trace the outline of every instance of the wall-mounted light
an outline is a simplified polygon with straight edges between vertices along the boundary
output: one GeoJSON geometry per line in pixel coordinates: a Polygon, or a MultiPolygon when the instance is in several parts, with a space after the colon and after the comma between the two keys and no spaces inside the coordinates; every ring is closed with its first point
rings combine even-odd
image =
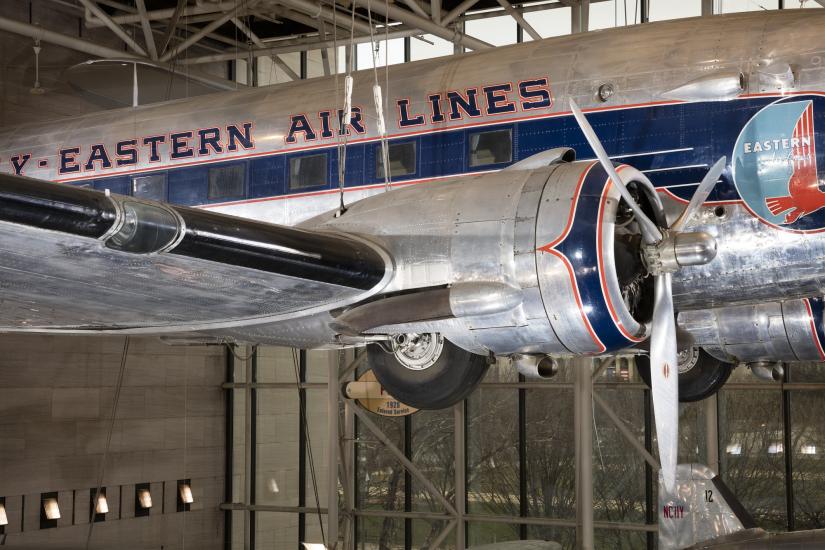
{"type": "Polygon", "coordinates": [[[141,509],[150,509],[152,506],[152,500],[151,493],[149,489],[140,489],[138,492],[138,499],[141,509]]]}
{"type": "Polygon", "coordinates": [[[784,447],[783,443],[779,442],[774,442],[769,445],[767,453],[772,455],[779,454],[783,453],[784,449],[784,447]]]}
{"type": "Polygon", "coordinates": [[[0,527],[8,525],[8,520],[6,511],[5,506],[5,498],[0,498],[0,527]]]}
{"type": "Polygon", "coordinates": [[[190,506],[194,501],[191,486],[191,480],[187,479],[182,480],[178,480],[178,488],[177,511],[182,512],[190,510],[190,506]]]}
{"type": "Polygon", "coordinates": [[[150,515],[150,510],[153,506],[149,483],[135,484],[135,500],[134,509],[135,517],[145,517],[150,515]]]}
{"type": "Polygon", "coordinates": [[[186,504],[189,504],[193,503],[193,499],[192,490],[190,484],[186,483],[182,483],[179,487],[179,492],[181,501],[186,504]]]}
{"type": "Polygon", "coordinates": [[[51,520],[55,520],[60,519],[61,516],[57,498],[46,498],[43,502],[43,507],[46,519],[51,520]]]}
{"type": "Polygon", "coordinates": [[[813,455],[817,454],[817,449],[815,445],[810,444],[806,444],[801,447],[801,454],[808,455],[813,455]]]}
{"type": "Polygon", "coordinates": [[[304,542],[302,544],[305,550],[327,550],[327,548],[324,544],[318,543],[308,543],[304,542]]]}
{"type": "Polygon", "coordinates": [[[101,521],[106,518],[101,517],[108,513],[109,509],[105,487],[101,487],[99,491],[95,488],[90,490],[90,503],[93,505],[96,516],[94,521],[101,521]]]}

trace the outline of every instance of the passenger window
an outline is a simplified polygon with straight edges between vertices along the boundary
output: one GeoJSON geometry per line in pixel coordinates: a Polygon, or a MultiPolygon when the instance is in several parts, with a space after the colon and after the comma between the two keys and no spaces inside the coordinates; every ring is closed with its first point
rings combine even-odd
{"type": "Polygon", "coordinates": [[[289,162],[289,189],[298,189],[323,185],[327,184],[327,154],[314,155],[291,158],[289,162]]]}
{"type": "MultiPolygon", "coordinates": [[[[406,143],[388,143],[388,152],[390,171],[390,177],[403,176],[416,173],[416,142],[408,142],[406,143]]],[[[376,177],[384,180],[383,157],[381,144],[376,147],[376,177]]]]}
{"type": "Polygon", "coordinates": [[[469,136],[470,151],[469,166],[472,167],[493,164],[505,163],[512,161],[512,131],[509,129],[474,133],[469,136]]]}
{"type": "Polygon", "coordinates": [[[165,173],[136,177],[132,181],[132,196],[139,198],[157,201],[166,201],[166,191],[167,181],[165,173]]]}
{"type": "Polygon", "coordinates": [[[209,200],[221,200],[242,198],[244,196],[245,172],[245,164],[236,164],[229,166],[210,167],[208,174],[208,194],[207,196],[209,200]]]}

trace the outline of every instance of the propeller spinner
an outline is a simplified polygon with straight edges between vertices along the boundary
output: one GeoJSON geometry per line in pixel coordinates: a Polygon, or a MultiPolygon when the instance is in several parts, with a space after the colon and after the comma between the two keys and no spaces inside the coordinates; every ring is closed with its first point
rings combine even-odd
{"type": "Polygon", "coordinates": [[[636,202],[617,173],[593,129],[574,100],[570,99],[571,110],[592,149],[606,172],[636,217],[644,243],[642,254],[649,273],[654,276],[654,305],[651,326],[650,356],[652,395],[660,461],[665,488],[669,491],[675,490],[678,443],[678,379],[677,340],[672,290],[672,273],[687,265],[700,265],[710,261],[716,256],[716,240],[705,232],[683,232],[685,227],[707,198],[725,167],[726,157],[721,157],[708,171],[684,211],[668,229],[660,228],[647,216],[636,202]]]}

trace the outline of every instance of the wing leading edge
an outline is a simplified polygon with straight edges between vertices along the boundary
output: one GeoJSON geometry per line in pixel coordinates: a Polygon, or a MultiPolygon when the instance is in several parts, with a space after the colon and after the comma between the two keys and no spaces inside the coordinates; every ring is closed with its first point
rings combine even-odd
{"type": "Polygon", "coordinates": [[[359,237],[291,228],[194,209],[147,201],[0,173],[0,330],[34,330],[51,332],[117,330],[136,332],[159,332],[206,329],[266,323],[344,306],[361,300],[382,288],[391,274],[391,261],[379,247],[359,237]]]}

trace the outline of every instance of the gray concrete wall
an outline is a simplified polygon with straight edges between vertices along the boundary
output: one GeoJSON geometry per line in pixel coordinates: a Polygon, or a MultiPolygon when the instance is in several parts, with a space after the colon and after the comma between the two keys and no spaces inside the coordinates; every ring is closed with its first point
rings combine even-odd
{"type": "MultiPolygon", "coordinates": [[[[221,384],[224,380],[226,360],[223,347],[170,347],[155,339],[132,339],[104,478],[110,510],[105,522],[94,524],[91,548],[145,549],[178,548],[218,549],[223,547],[223,514],[217,507],[223,502],[225,445],[225,402],[221,384]],[[134,518],[134,484],[151,482],[153,505],[149,517],[134,518]],[[177,480],[191,478],[194,501],[189,512],[177,513],[177,480]]],[[[124,339],[115,336],[106,338],[2,335],[0,339],[0,497],[5,497],[9,523],[5,529],[7,546],[35,548],[84,548],[88,532],[89,490],[96,486],[106,442],[124,339]],[[56,528],[40,530],[40,493],[58,491],[61,517],[56,528]]]]}

